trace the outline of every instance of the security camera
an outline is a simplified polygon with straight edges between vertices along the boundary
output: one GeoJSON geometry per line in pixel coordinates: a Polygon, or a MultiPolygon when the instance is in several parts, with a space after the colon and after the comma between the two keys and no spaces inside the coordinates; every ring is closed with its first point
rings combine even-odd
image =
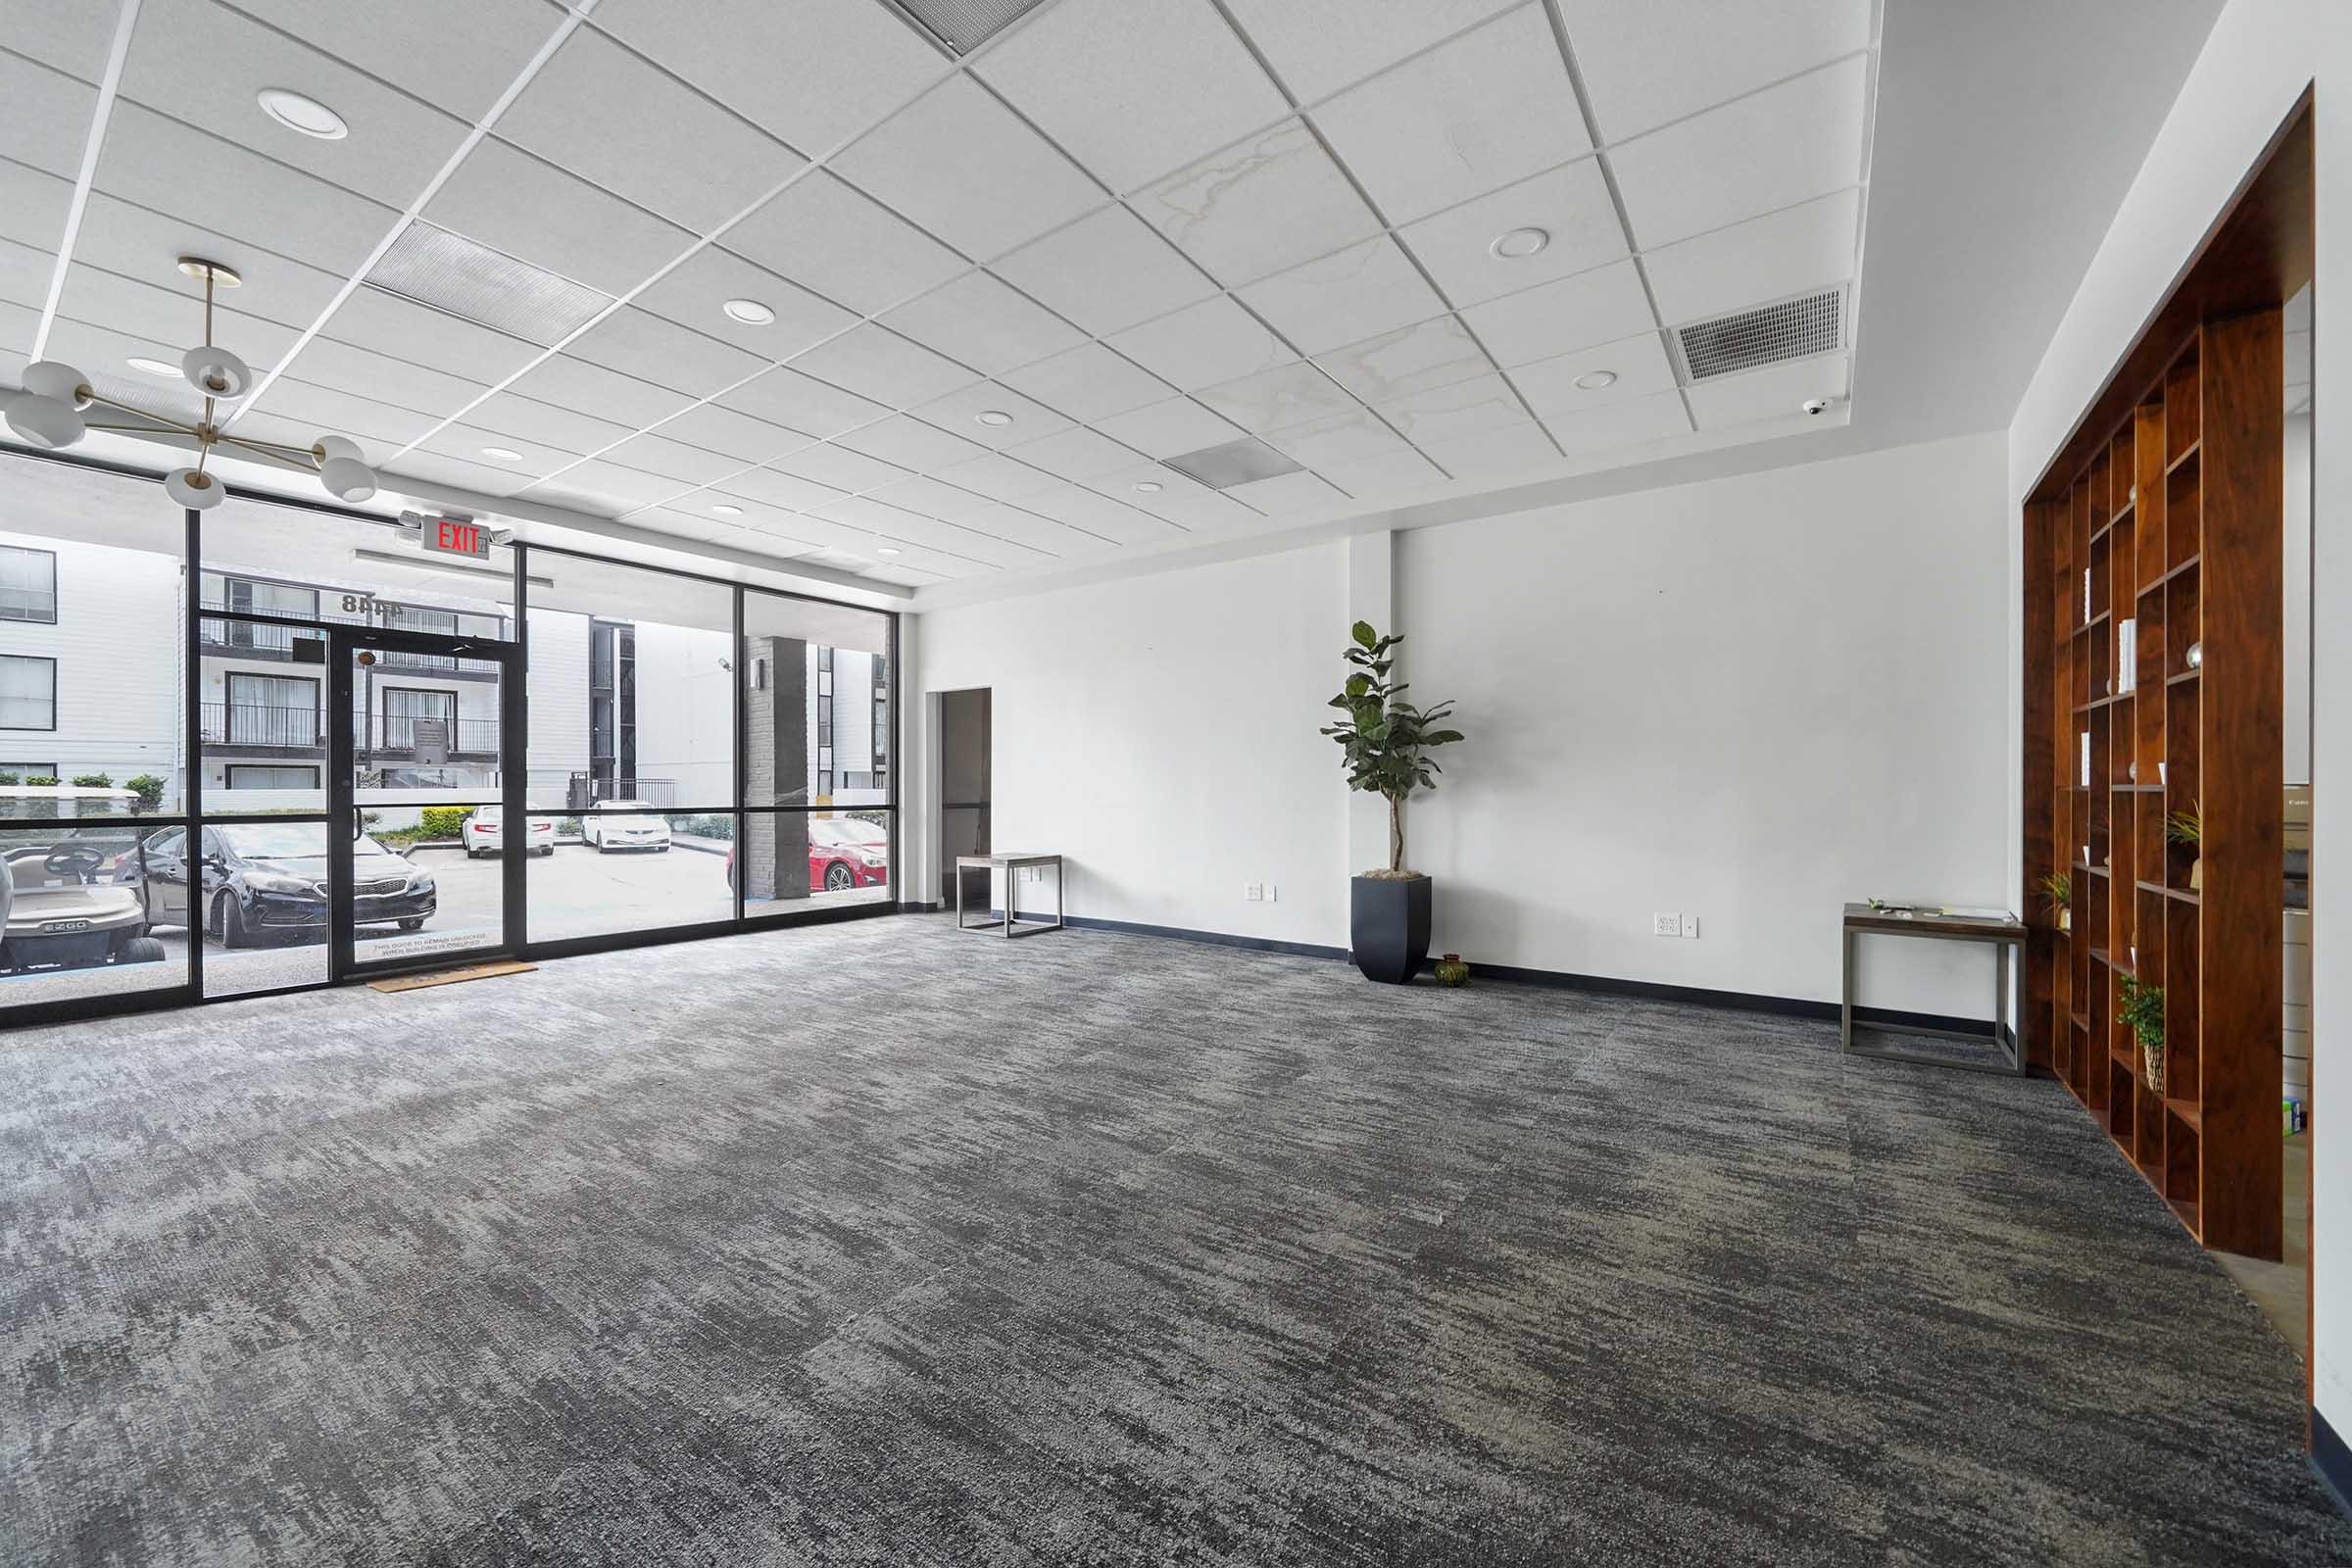
{"type": "Polygon", "coordinates": [[[1809,416],[1818,416],[1824,413],[1830,406],[1830,400],[1817,397],[1805,400],[1801,406],[1804,413],[1809,416]]]}

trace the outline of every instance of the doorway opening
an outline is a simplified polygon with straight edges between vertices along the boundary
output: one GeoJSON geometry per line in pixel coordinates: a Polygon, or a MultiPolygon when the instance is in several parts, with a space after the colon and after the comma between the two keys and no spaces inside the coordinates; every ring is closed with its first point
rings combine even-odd
{"type": "Polygon", "coordinates": [[[985,687],[940,693],[939,897],[944,905],[954,905],[956,857],[992,854],[992,690],[985,687]]]}

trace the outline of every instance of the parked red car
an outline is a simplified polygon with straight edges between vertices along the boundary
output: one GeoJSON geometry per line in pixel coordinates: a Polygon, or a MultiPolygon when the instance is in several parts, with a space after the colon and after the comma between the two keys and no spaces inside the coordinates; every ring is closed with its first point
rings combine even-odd
{"type": "MultiPolygon", "coordinates": [[[[809,892],[846,892],[857,888],[888,886],[889,849],[887,830],[882,825],[858,818],[812,818],[808,823],[809,892]]],[[[736,853],[731,845],[726,856],[725,871],[728,887],[734,887],[736,853]]]]}

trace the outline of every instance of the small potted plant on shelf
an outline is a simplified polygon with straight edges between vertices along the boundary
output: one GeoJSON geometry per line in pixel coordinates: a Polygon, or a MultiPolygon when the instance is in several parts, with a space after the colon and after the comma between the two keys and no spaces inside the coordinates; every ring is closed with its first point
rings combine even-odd
{"type": "Polygon", "coordinates": [[[2164,1013],[2163,993],[2160,987],[2144,984],[2130,975],[2119,978],[2118,1021],[2132,1029],[2141,1049],[2147,1085],[2161,1099],[2165,1091],[2164,1051],[2164,1013]]]}
{"type": "Polygon", "coordinates": [[[2166,820],[2163,833],[2167,842],[2186,850],[2190,858],[2187,888],[2192,891],[2201,891],[2201,813],[2199,809],[2191,808],[2171,813],[2166,820]]]}
{"type": "Polygon", "coordinates": [[[1432,880],[1404,866],[1404,805],[1413,791],[1434,789],[1438,765],[1428,755],[1434,748],[1463,739],[1459,732],[1443,726],[1450,701],[1422,710],[1402,700],[1406,684],[1389,682],[1399,635],[1379,635],[1370,623],[1358,620],[1351,628],[1352,642],[1344,655],[1353,668],[1329,706],[1343,710],[1344,719],[1319,731],[1341,744],[1349,788],[1382,795],[1390,809],[1390,864],[1354,876],[1351,887],[1350,955],[1366,978],[1398,985],[1412,980],[1427,958],[1431,928],[1432,880]]]}
{"type": "Polygon", "coordinates": [[[2062,871],[2047,872],[2040,880],[2039,887],[2054,912],[2056,929],[2062,932],[2071,931],[2071,912],[2072,885],[2070,873],[2062,871]]]}

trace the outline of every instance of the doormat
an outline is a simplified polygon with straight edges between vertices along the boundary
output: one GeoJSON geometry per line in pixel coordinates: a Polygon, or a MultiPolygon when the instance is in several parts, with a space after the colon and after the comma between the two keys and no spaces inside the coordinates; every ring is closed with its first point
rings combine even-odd
{"type": "Polygon", "coordinates": [[[502,961],[388,978],[367,982],[370,988],[381,993],[396,993],[491,977],[536,971],[537,964],[517,961],[502,961]]]}

